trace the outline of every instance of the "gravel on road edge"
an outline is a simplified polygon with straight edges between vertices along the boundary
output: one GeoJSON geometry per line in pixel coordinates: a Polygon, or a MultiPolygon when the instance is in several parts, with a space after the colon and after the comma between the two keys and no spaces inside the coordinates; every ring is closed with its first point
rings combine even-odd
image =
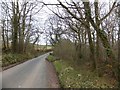
{"type": "Polygon", "coordinates": [[[59,80],[54,66],[52,63],[46,60],[47,70],[48,68],[47,72],[48,70],[48,74],[49,78],[48,76],[48,82],[50,86],[50,88],[60,88],[59,80]]]}

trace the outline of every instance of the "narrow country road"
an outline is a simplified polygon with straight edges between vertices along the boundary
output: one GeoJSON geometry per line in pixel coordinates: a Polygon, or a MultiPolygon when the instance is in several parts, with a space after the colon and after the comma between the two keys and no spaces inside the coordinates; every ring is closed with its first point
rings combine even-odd
{"type": "Polygon", "coordinates": [[[46,75],[48,75],[47,72],[47,67],[45,62],[45,58],[50,54],[48,53],[43,55],[42,55],[38,57],[25,62],[21,64],[11,68],[2,72],[2,88],[49,88],[49,85],[48,80],[47,82],[49,76],[46,75]]]}

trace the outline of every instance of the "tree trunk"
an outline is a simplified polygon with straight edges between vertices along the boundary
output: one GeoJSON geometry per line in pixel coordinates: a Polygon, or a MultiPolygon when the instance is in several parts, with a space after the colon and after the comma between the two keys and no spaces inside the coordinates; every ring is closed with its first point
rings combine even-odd
{"type": "Polygon", "coordinates": [[[87,17],[87,22],[88,20],[96,31],[102,42],[104,47],[105,47],[106,52],[108,57],[108,62],[112,67],[113,76],[117,78],[116,73],[117,69],[115,63],[116,60],[115,55],[114,55],[109,42],[107,38],[107,37],[106,33],[102,30],[101,30],[99,26],[98,28],[98,26],[94,21],[91,16],[91,10],[89,4],[90,6],[89,2],[83,2],[85,8],[85,12],[88,18],[87,17]]]}
{"type": "Polygon", "coordinates": [[[18,18],[18,9],[15,4],[16,4],[16,2],[12,2],[12,5],[13,9],[12,7],[13,11],[13,18],[12,16],[13,21],[12,22],[13,30],[12,34],[13,32],[12,43],[12,49],[13,53],[17,53],[18,45],[18,21],[19,23],[18,18]]]}
{"type": "Polygon", "coordinates": [[[92,66],[93,64],[93,70],[96,70],[96,64],[95,55],[95,51],[94,44],[92,40],[90,28],[90,24],[88,19],[89,19],[88,15],[87,14],[89,13],[85,13],[86,22],[87,26],[85,27],[87,31],[88,35],[89,43],[90,51],[90,55],[91,59],[93,62],[92,66]]]}
{"type": "MultiPolygon", "coordinates": [[[[7,20],[6,33],[6,45],[8,50],[9,48],[9,39],[8,35],[9,37],[8,32],[9,34],[8,28],[9,30],[8,25],[9,27],[8,20],[9,20],[7,15],[7,20]]],[[[10,12],[6,11],[6,15],[7,14],[10,12]]]]}
{"type": "Polygon", "coordinates": [[[89,43],[90,53],[90,57],[93,63],[92,62],[93,70],[96,70],[96,66],[95,53],[94,43],[93,43],[91,35],[90,27],[89,22],[87,23],[86,21],[87,25],[89,25],[88,27],[86,27],[88,35],[89,43]]]}
{"type": "Polygon", "coordinates": [[[119,22],[118,20],[119,24],[118,22],[119,27],[118,36],[118,84],[119,82],[118,86],[120,89],[120,1],[118,4],[119,8],[118,6],[118,16],[119,22]]]}
{"type": "Polygon", "coordinates": [[[6,48],[5,36],[4,38],[5,34],[4,35],[5,31],[4,28],[5,24],[5,20],[3,20],[2,25],[3,23],[2,30],[2,37],[3,43],[3,47],[2,47],[4,51],[6,48]]]}
{"type": "Polygon", "coordinates": [[[81,54],[82,51],[81,50],[82,44],[80,36],[80,31],[78,31],[78,40],[79,38],[78,45],[78,50],[77,48],[78,52],[78,56],[80,60],[82,57],[82,52],[81,54]]]}
{"type": "Polygon", "coordinates": [[[23,8],[24,8],[23,11],[22,23],[22,27],[19,33],[20,38],[19,41],[19,53],[23,53],[24,51],[24,36],[25,26],[26,16],[25,11],[26,13],[26,3],[23,8]]]}
{"type": "MultiPolygon", "coordinates": [[[[97,38],[96,45],[96,68],[98,76],[101,76],[101,72],[98,68],[98,63],[100,65],[99,61],[100,62],[101,61],[100,52],[100,39],[98,35],[98,33],[96,33],[97,37],[96,40],[97,38]]],[[[98,1],[99,0],[95,0],[94,4],[95,10],[95,20],[98,27],[100,28],[99,15],[98,1]]]]}

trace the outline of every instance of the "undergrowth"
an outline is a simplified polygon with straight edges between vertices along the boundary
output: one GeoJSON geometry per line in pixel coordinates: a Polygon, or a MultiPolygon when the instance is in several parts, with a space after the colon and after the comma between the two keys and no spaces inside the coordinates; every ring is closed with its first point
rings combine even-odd
{"type": "MultiPolygon", "coordinates": [[[[86,69],[84,65],[76,66],[80,68],[75,69],[77,68],[73,66],[75,65],[72,65],[72,63],[70,63],[72,61],[69,61],[69,64],[68,61],[69,60],[57,60],[55,61],[53,56],[48,56],[48,60],[53,62],[54,65],[58,74],[58,75],[60,82],[62,88],[115,88],[115,85],[111,84],[111,80],[110,82],[109,78],[102,77],[98,77],[96,72],[94,71],[92,71],[87,68],[86,69]]],[[[113,80],[112,82],[114,82],[113,80]]]]}
{"type": "Polygon", "coordinates": [[[13,64],[26,61],[30,59],[34,58],[40,55],[46,53],[44,52],[40,52],[28,53],[20,54],[14,53],[14,54],[9,52],[7,53],[3,53],[2,56],[2,67],[5,67],[10,65],[13,64]]]}

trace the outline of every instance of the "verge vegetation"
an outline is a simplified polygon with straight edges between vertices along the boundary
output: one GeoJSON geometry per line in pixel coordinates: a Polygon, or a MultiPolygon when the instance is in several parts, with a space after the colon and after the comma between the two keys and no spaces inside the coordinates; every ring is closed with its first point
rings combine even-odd
{"type": "Polygon", "coordinates": [[[49,55],[47,59],[49,61],[53,63],[54,65],[59,78],[60,84],[62,88],[114,88],[116,87],[115,83],[116,85],[116,81],[112,79],[105,77],[106,76],[101,77],[97,76],[96,72],[95,71],[91,71],[90,67],[89,67],[86,62],[87,67],[83,65],[81,65],[78,67],[74,66],[72,61],[62,60],[64,59],[56,60],[56,57],[52,55],[49,55]]]}
{"type": "MultiPolygon", "coordinates": [[[[62,88],[117,88],[118,83],[116,79],[112,76],[111,75],[111,71],[110,71],[112,67],[110,64],[105,63],[105,59],[102,59],[104,60],[98,63],[99,67],[95,70],[93,70],[93,63],[91,57],[89,56],[90,50],[89,52],[89,48],[86,44],[85,46],[81,48],[81,54],[79,54],[79,51],[77,51],[75,46],[71,41],[66,39],[63,39],[59,41],[60,42],[56,44],[53,49],[53,53],[50,54],[47,58],[47,60],[53,63],[55,67],[58,74],[58,75],[60,82],[62,88]]],[[[101,53],[101,55],[105,55],[103,54],[101,53]]],[[[103,58],[105,57],[100,57],[103,58]]]]}
{"type": "Polygon", "coordinates": [[[45,53],[51,51],[51,49],[46,49],[42,50],[32,50],[31,52],[23,53],[24,54],[20,53],[11,53],[10,51],[6,52],[5,51],[2,55],[2,67],[7,67],[14,64],[18,64],[26,61],[36,57],[45,53]]]}

